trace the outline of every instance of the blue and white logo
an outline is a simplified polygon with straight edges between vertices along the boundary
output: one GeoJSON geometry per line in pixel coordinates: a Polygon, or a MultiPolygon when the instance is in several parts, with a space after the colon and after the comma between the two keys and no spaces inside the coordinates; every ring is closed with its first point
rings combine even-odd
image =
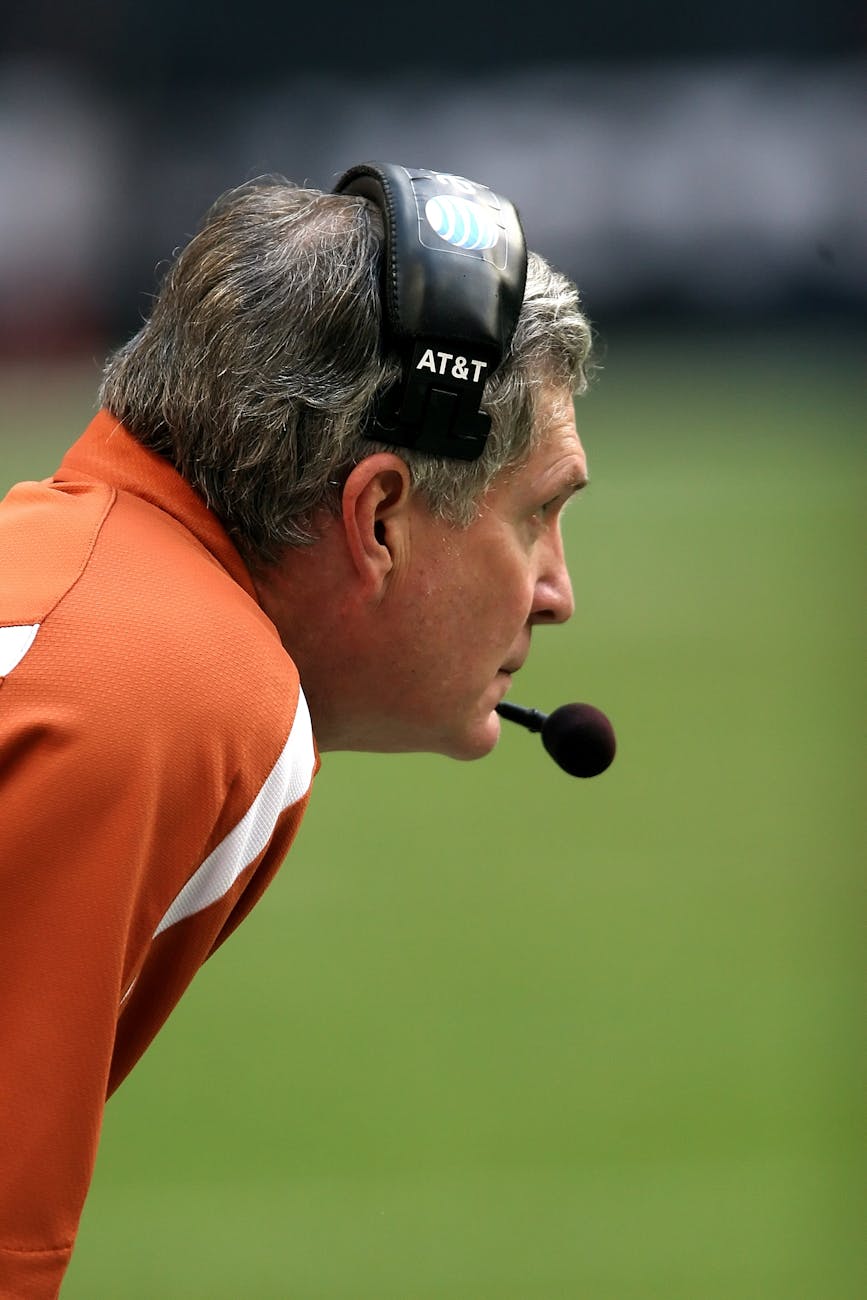
{"type": "Polygon", "coordinates": [[[428,199],[425,205],[425,218],[438,236],[455,247],[468,250],[479,250],[493,248],[499,239],[500,229],[493,213],[489,208],[471,200],[456,196],[441,194],[428,199]]]}

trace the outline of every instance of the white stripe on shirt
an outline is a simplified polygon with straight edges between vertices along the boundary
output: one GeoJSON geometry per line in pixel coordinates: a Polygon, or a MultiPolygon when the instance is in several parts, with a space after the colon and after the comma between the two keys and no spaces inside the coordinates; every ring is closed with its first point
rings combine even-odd
{"type": "Polygon", "coordinates": [[[310,785],[315,762],[311,720],[304,696],[299,687],[298,703],[290,734],[283,750],[245,816],[205,860],[175,898],[157,927],[154,938],[169,927],[211,905],[226,894],[244,871],[266,847],[274,832],[280,813],[303,797],[310,785]]]}
{"type": "Polygon", "coordinates": [[[0,677],[8,675],[22,660],[33,643],[40,624],[36,623],[31,625],[17,625],[0,627],[0,677]]]}

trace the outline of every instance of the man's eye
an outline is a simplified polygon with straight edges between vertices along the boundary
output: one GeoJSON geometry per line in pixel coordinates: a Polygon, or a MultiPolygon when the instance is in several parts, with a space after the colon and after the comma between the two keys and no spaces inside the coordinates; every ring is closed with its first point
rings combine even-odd
{"type": "Polygon", "coordinates": [[[555,497],[539,506],[534,512],[534,516],[543,520],[547,518],[558,506],[560,498],[555,497]]]}

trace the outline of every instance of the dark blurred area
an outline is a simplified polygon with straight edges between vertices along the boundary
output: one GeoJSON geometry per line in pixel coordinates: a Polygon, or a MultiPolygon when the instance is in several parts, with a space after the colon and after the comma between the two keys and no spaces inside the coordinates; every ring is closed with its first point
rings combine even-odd
{"type": "Polygon", "coordinates": [[[867,303],[865,33],[864,10],[839,0],[693,7],[622,4],[583,9],[564,3],[450,11],[386,3],[373,10],[339,0],[328,7],[157,1],[138,6],[97,0],[81,10],[50,0],[5,6],[0,40],[0,356],[40,358],[96,350],[136,328],[167,258],[189,237],[218,192],[268,171],[328,189],[347,166],[372,157],[464,173],[508,194],[520,208],[530,243],[577,280],[596,321],[639,317],[736,320],[824,313],[850,322],[867,303]]]}

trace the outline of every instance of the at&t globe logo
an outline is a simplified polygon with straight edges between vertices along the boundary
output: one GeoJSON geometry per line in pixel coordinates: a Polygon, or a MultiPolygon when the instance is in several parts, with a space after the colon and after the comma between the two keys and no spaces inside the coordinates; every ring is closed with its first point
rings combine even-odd
{"type": "Polygon", "coordinates": [[[427,199],[424,211],[428,223],[440,238],[457,248],[468,250],[480,250],[493,248],[499,239],[500,228],[491,210],[476,201],[453,195],[440,194],[427,199]]]}

